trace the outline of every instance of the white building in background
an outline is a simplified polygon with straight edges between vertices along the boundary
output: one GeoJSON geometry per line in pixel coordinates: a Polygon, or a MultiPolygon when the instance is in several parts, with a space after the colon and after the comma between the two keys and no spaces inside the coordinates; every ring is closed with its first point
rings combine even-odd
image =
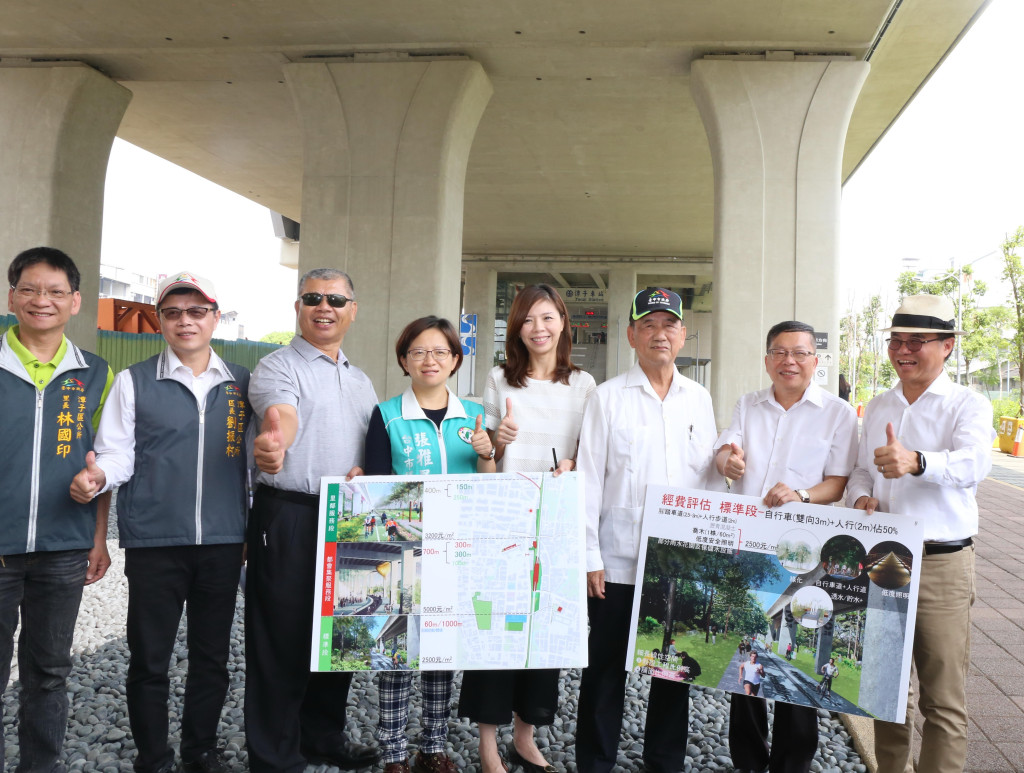
{"type": "Polygon", "coordinates": [[[245,338],[244,329],[244,325],[239,319],[239,313],[236,311],[222,311],[220,320],[214,334],[215,338],[223,340],[237,340],[245,338]]]}
{"type": "Polygon", "coordinates": [[[99,298],[113,298],[149,304],[155,304],[158,282],[158,278],[142,275],[129,270],[105,264],[100,264],[100,273],[99,298]]]}

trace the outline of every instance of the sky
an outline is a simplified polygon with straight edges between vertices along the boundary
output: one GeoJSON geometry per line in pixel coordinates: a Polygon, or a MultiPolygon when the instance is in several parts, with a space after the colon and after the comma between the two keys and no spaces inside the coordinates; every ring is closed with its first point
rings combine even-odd
{"type": "Polygon", "coordinates": [[[127,142],[115,140],[109,163],[105,194],[101,262],[149,276],[190,271],[213,281],[222,311],[239,310],[246,337],[255,340],[272,331],[294,330],[297,271],[280,266],[280,240],[275,237],[269,210],[127,142]]]}
{"type": "MultiPolygon", "coordinates": [[[[1005,236],[1024,223],[1024,157],[1021,130],[1024,125],[1024,59],[1018,52],[1024,37],[1024,1],[994,0],[844,186],[840,244],[840,294],[845,310],[863,307],[876,292],[893,308],[898,300],[894,280],[909,258],[917,269],[948,270],[953,259],[960,264],[972,263],[977,276],[991,283],[982,305],[1005,303],[1005,291],[997,286],[1000,267],[999,248],[1005,236]]],[[[189,270],[211,279],[219,290],[222,310],[238,310],[248,338],[256,339],[271,331],[293,329],[296,271],[279,266],[279,247],[267,209],[123,141],[114,141],[106,184],[102,262],[150,275],[189,270]]]]}
{"type": "Polygon", "coordinates": [[[846,307],[863,308],[871,294],[879,293],[894,306],[897,300],[895,280],[907,259],[915,260],[917,269],[948,270],[952,258],[962,265],[972,263],[976,276],[991,284],[982,305],[1002,305],[1007,293],[996,285],[1001,267],[1000,244],[1024,222],[1024,152],[1022,148],[1024,60],[1018,53],[1024,38],[1024,3],[1019,0],[994,0],[846,184],[843,191],[840,256],[841,264],[841,299],[846,307]]]}

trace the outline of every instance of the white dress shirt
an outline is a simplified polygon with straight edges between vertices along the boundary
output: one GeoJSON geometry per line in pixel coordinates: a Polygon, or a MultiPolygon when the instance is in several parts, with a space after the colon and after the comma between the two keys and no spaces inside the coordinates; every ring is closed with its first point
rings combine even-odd
{"type": "MultiPolygon", "coordinates": [[[[135,461],[135,388],[130,372],[127,368],[116,374],[104,409],[95,443],[97,465],[104,471],[107,481],[102,491],[107,491],[128,481],[134,473],[135,461]]],[[[194,395],[197,401],[197,407],[204,404],[207,395],[215,386],[231,378],[228,369],[222,360],[211,347],[208,368],[202,373],[195,376],[167,346],[156,365],[159,374],[162,368],[164,375],[157,377],[175,380],[187,387],[194,395]]]]}
{"type": "Polygon", "coordinates": [[[925,541],[956,541],[978,534],[977,485],[991,470],[991,450],[995,434],[992,425],[992,405],[985,397],[951,381],[944,371],[912,405],[905,399],[901,382],[873,399],[866,408],[856,467],[847,485],[847,504],[852,507],[862,495],[879,499],[878,510],[918,517],[923,521],[925,541]],[[886,445],[886,425],[891,422],[900,443],[909,450],[923,452],[926,463],[926,470],[920,477],[908,474],[896,479],[885,479],[873,462],[875,448],[886,445]]]}
{"type": "Polygon", "coordinates": [[[604,570],[606,582],[634,584],[646,487],[650,484],[705,489],[717,432],[709,393],[700,385],[676,372],[665,399],[661,401],[639,364],[627,372],[600,385],[588,401],[583,419],[577,463],[585,478],[587,571],[604,570]]]}
{"type": "Polygon", "coordinates": [[[715,445],[716,449],[734,442],[744,451],[745,473],[732,484],[732,493],[761,497],[780,481],[794,490],[807,489],[821,482],[827,476],[849,476],[856,462],[858,445],[857,415],[853,407],[811,382],[799,401],[786,410],[775,399],[773,386],[744,395],[737,401],[730,427],[720,435],[715,445]]]}

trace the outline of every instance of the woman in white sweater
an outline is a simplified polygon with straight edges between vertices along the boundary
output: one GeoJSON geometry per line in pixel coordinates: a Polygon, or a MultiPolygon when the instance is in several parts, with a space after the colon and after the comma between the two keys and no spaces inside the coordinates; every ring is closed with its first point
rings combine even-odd
{"type": "MultiPolygon", "coordinates": [[[[526,287],[515,297],[508,319],[505,364],[494,368],[488,376],[483,399],[487,428],[493,435],[499,472],[542,472],[554,469],[555,474],[573,470],[585,403],[596,387],[594,379],[571,363],[571,333],[566,305],[554,289],[544,284],[526,287]]],[[[544,757],[534,742],[534,726],[552,723],[558,704],[558,669],[469,672],[464,673],[459,706],[459,714],[479,724],[482,773],[502,773],[510,767],[498,755],[496,726],[513,721],[513,748],[508,750],[509,762],[523,768],[524,773],[554,773],[555,769],[544,757]]]]}

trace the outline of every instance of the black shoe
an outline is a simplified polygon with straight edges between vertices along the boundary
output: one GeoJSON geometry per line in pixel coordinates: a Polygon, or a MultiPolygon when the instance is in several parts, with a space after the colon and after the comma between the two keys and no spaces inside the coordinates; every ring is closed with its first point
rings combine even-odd
{"type": "Polygon", "coordinates": [[[509,763],[513,766],[519,766],[523,769],[524,773],[557,773],[557,769],[550,764],[543,766],[529,761],[524,758],[513,745],[508,754],[509,763]]]}
{"type": "Polygon", "coordinates": [[[227,762],[224,757],[222,749],[214,748],[203,753],[193,760],[189,761],[182,760],[181,766],[183,773],[226,773],[229,769],[227,762]]]}
{"type": "Polygon", "coordinates": [[[303,757],[311,764],[324,764],[346,770],[355,770],[369,767],[375,763],[381,754],[376,747],[355,744],[347,740],[344,740],[330,748],[317,749],[309,747],[302,747],[300,751],[303,757]]]}

